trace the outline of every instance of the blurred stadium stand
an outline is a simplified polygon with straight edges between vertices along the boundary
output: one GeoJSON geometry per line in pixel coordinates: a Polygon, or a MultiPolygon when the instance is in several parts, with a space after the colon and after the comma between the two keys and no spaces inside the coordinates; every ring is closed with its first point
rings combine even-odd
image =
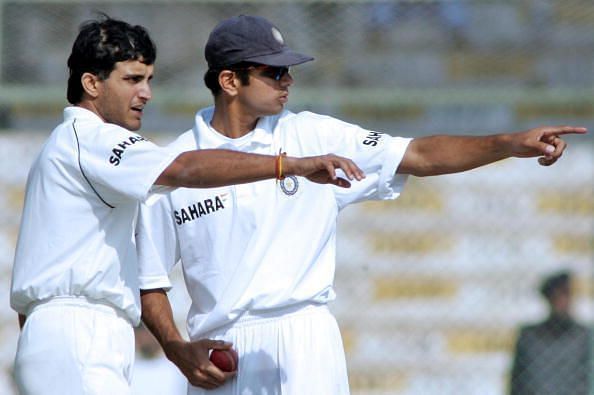
{"type": "MultiPolygon", "coordinates": [[[[508,160],[468,173],[424,179],[412,179],[398,202],[360,204],[346,209],[339,222],[337,280],[338,301],[332,306],[342,327],[347,352],[353,394],[438,395],[500,395],[506,391],[512,348],[518,325],[543,319],[547,309],[534,290],[542,276],[561,267],[571,269],[576,278],[576,318],[589,325],[593,319],[594,158],[591,135],[594,131],[594,4],[589,0],[448,1],[294,0],[217,1],[213,0],[12,1],[0,0],[0,131],[0,219],[0,275],[5,286],[0,287],[4,302],[0,310],[0,393],[10,394],[10,372],[17,336],[16,315],[8,308],[8,287],[27,169],[47,134],[60,119],[65,104],[66,59],[80,23],[94,16],[95,9],[149,28],[158,46],[153,105],[149,105],[143,127],[148,136],[164,143],[191,126],[194,110],[210,103],[210,95],[201,82],[206,66],[201,52],[209,31],[223,18],[242,13],[260,14],[277,23],[290,47],[315,56],[317,61],[295,68],[290,108],[325,113],[396,135],[417,136],[438,133],[466,134],[517,130],[546,123],[586,125],[592,131],[589,137],[570,138],[568,153],[552,168],[542,168],[532,160],[508,160]]],[[[176,316],[183,326],[187,299],[178,290],[176,316]]]]}

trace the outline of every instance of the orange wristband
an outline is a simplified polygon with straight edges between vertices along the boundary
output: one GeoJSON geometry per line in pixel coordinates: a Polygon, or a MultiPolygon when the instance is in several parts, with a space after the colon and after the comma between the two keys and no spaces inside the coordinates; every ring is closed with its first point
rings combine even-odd
{"type": "Polygon", "coordinates": [[[275,159],[275,176],[276,180],[283,180],[285,177],[282,164],[283,156],[286,156],[286,153],[283,153],[281,149],[275,159]]]}

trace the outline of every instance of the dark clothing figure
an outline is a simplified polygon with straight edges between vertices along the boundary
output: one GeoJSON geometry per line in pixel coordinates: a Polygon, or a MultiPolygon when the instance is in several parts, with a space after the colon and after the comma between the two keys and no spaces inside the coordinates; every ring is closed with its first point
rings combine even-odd
{"type": "Polygon", "coordinates": [[[515,354],[511,375],[510,395],[588,395],[590,384],[590,369],[591,357],[590,332],[588,328],[574,321],[564,309],[554,308],[562,304],[567,305],[569,298],[569,279],[565,275],[561,282],[558,275],[548,279],[541,288],[541,292],[551,306],[551,314],[548,319],[538,324],[521,327],[516,345],[515,354]],[[563,303],[557,302],[565,298],[563,303]]]}

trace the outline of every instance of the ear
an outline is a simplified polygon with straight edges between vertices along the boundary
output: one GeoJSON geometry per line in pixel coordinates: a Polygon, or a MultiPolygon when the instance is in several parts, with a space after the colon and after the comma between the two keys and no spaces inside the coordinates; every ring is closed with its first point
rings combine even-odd
{"type": "Polygon", "coordinates": [[[241,84],[241,82],[234,72],[229,70],[224,70],[219,73],[218,81],[223,91],[227,94],[231,96],[236,96],[238,92],[238,88],[241,84]]]}
{"type": "Polygon", "coordinates": [[[92,98],[96,98],[99,96],[101,88],[101,80],[95,75],[86,71],[81,77],[81,84],[86,94],[92,98]]]}

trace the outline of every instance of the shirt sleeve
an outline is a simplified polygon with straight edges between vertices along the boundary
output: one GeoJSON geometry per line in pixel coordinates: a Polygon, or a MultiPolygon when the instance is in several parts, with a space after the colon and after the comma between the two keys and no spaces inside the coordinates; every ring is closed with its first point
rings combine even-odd
{"type": "Polygon", "coordinates": [[[79,164],[84,175],[91,184],[99,184],[115,192],[114,196],[110,196],[111,201],[118,200],[118,194],[128,199],[145,201],[152,196],[159,196],[171,190],[171,188],[153,185],[159,176],[179,154],[177,150],[167,147],[158,146],[142,136],[115,125],[109,124],[104,124],[89,130],[82,128],[86,133],[75,133],[79,150],[79,164]]]}
{"type": "Polygon", "coordinates": [[[161,288],[169,290],[172,286],[168,275],[180,258],[179,247],[174,223],[169,216],[170,208],[169,198],[164,198],[152,205],[141,204],[135,235],[138,260],[139,280],[140,289],[156,289],[161,288]]]}
{"type": "MultiPolygon", "coordinates": [[[[397,169],[404,156],[409,143],[413,139],[392,136],[382,133],[363,129],[356,125],[351,124],[329,117],[321,117],[316,123],[317,135],[322,137],[321,143],[327,153],[333,153],[353,160],[366,173],[366,178],[361,181],[351,181],[351,188],[334,188],[337,201],[339,208],[343,208],[349,204],[366,200],[385,200],[397,198],[402,191],[407,179],[407,175],[396,174],[397,169]]],[[[339,176],[343,173],[339,171],[339,176]]]]}

